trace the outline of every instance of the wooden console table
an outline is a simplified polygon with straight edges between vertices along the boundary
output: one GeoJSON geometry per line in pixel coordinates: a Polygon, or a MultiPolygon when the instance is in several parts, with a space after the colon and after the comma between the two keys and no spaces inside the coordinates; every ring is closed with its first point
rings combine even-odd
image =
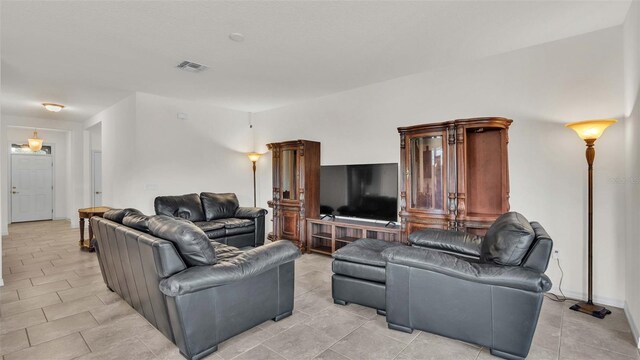
{"type": "Polygon", "coordinates": [[[93,232],[92,227],[90,222],[88,223],[89,239],[85,245],[84,232],[85,219],[89,219],[94,216],[102,217],[105,212],[112,209],[109,207],[92,207],[90,208],[84,208],[78,210],[79,216],[80,238],[79,244],[82,250],[92,252],[95,250],[91,245],[91,241],[93,238],[93,232]]]}
{"type": "Polygon", "coordinates": [[[393,242],[401,242],[400,226],[394,225],[387,227],[384,224],[340,218],[335,220],[329,219],[306,219],[307,227],[307,252],[311,252],[330,255],[341,247],[361,238],[369,238],[383,240],[393,242]]]}

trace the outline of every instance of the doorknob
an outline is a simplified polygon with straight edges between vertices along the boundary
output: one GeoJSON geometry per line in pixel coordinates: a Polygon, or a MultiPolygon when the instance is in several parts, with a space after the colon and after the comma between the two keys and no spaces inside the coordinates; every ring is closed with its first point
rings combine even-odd
{"type": "Polygon", "coordinates": [[[95,194],[100,194],[103,192],[97,191],[96,190],[95,194]]]}
{"type": "Polygon", "coordinates": [[[12,194],[16,194],[20,192],[14,191],[12,191],[12,194]]]}

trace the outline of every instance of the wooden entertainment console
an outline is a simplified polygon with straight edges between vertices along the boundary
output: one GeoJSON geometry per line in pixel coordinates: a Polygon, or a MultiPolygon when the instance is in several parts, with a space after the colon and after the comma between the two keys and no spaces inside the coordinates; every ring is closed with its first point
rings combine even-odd
{"type": "Polygon", "coordinates": [[[360,238],[369,238],[395,242],[401,241],[400,227],[396,225],[386,227],[382,224],[370,222],[347,219],[313,219],[307,218],[306,244],[307,252],[311,252],[329,255],[344,246],[360,238]]]}

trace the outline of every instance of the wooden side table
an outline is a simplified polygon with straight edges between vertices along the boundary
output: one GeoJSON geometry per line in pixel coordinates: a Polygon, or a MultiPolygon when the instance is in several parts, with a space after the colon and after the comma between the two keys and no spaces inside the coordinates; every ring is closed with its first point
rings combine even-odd
{"type": "Polygon", "coordinates": [[[91,245],[91,241],[93,238],[93,232],[92,227],[90,222],[88,223],[89,237],[87,244],[85,244],[84,233],[85,219],[89,219],[94,216],[102,217],[105,212],[112,209],[109,207],[92,207],[88,208],[78,209],[79,216],[80,238],[79,244],[81,249],[86,251],[93,252],[95,249],[91,245]]]}

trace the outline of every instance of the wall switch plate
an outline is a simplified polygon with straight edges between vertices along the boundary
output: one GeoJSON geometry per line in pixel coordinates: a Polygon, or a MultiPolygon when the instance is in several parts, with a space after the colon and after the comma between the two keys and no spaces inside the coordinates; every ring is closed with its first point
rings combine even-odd
{"type": "Polygon", "coordinates": [[[144,190],[147,191],[153,191],[158,190],[159,187],[158,184],[145,184],[144,186],[144,190]]]}
{"type": "Polygon", "coordinates": [[[188,114],[182,112],[178,112],[177,115],[177,119],[182,120],[187,120],[188,118],[188,114]]]}

